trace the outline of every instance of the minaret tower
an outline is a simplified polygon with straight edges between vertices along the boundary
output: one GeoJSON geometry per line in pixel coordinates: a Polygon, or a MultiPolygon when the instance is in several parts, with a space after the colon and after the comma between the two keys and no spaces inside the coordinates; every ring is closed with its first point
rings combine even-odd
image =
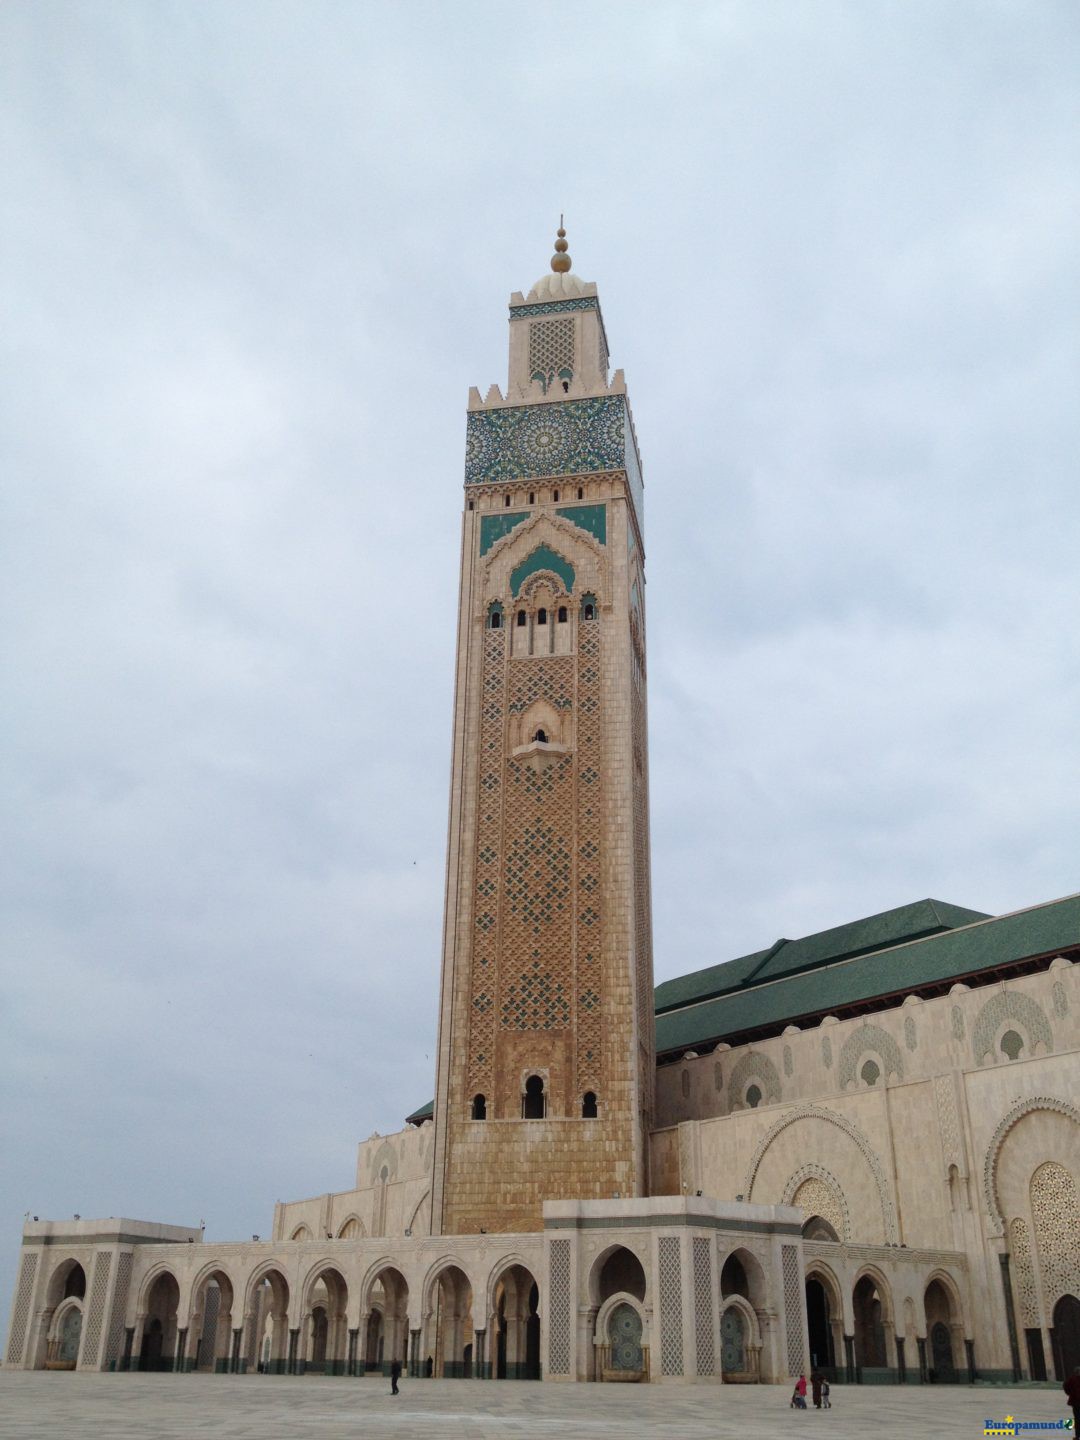
{"type": "Polygon", "coordinates": [[[470,391],[437,1083],[432,1228],[446,1234],[538,1230],[544,1200],[644,1196],[654,1070],[642,479],[623,372],[608,378],[608,346],[596,288],[574,276],[561,223],[550,270],[527,294],[510,297],[509,388],[470,391]]]}

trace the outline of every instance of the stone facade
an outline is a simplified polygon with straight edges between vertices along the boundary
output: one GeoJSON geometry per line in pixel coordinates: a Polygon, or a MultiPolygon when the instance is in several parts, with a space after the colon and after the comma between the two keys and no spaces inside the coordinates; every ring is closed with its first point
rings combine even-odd
{"type": "Polygon", "coordinates": [[[783,1382],[814,1366],[838,1382],[1042,1377],[1080,1362],[1080,980],[1080,903],[1065,901],[997,921],[928,901],[659,986],[652,983],[642,477],[622,373],[608,378],[608,344],[596,289],[571,275],[561,235],[551,275],[511,300],[509,387],[470,395],[436,1100],[399,1133],[360,1145],[354,1188],[277,1205],[268,1240],[206,1245],[200,1231],[128,1221],[27,1222],[4,1362],[18,1368],[366,1375],[401,1360],[413,1376],[716,1383],[783,1382]],[[928,947],[936,934],[951,945],[953,984],[928,947]]]}

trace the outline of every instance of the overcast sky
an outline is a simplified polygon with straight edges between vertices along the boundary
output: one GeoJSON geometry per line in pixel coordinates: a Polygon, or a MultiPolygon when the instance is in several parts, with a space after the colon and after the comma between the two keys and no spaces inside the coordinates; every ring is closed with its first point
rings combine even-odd
{"type": "Polygon", "coordinates": [[[507,297],[545,274],[559,212],[565,210],[575,273],[599,283],[614,365],[625,368],[645,467],[656,979],[927,896],[1001,913],[1077,890],[1080,723],[1077,457],[1080,13],[1072,2],[639,4],[84,3],[8,0],[0,9],[3,202],[0,583],[3,603],[0,1326],[5,1326],[23,1212],[200,1222],[213,1240],[269,1233],[272,1202],[351,1186],[356,1143],[432,1096],[467,387],[506,381],[507,297]]]}

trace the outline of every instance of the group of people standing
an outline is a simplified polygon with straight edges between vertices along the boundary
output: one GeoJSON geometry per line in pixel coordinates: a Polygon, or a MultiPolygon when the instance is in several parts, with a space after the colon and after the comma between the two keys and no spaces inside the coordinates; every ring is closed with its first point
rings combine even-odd
{"type": "MultiPolygon", "coordinates": [[[[831,1409],[831,1390],[828,1380],[815,1369],[810,1376],[810,1386],[814,1408],[821,1409],[831,1409]]],[[[807,1379],[801,1374],[795,1386],[791,1402],[792,1408],[806,1409],[807,1379]]]]}

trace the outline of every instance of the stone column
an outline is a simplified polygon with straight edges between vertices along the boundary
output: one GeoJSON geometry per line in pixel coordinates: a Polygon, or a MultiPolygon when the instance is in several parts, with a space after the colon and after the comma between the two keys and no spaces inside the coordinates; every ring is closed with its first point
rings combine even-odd
{"type": "Polygon", "coordinates": [[[473,1372],[474,1378],[481,1379],[487,1378],[485,1374],[484,1361],[485,1330],[477,1328],[474,1332],[473,1355],[473,1372]]]}
{"type": "Polygon", "coordinates": [[[973,1340],[965,1338],[964,1343],[969,1384],[974,1384],[977,1377],[977,1373],[975,1365],[974,1346],[973,1340]]]}
{"type": "Polygon", "coordinates": [[[925,1384],[929,1381],[928,1365],[926,1349],[926,1337],[916,1337],[916,1341],[918,1353],[920,1378],[920,1383],[925,1384]]]}
{"type": "Polygon", "coordinates": [[[843,1335],[846,1371],[846,1379],[848,1383],[856,1383],[858,1377],[855,1356],[855,1335],[843,1335]]]}
{"type": "Polygon", "coordinates": [[[1013,1382],[1017,1383],[1022,1379],[1015,1312],[1010,1274],[1010,1255],[1006,1252],[999,1255],[999,1259],[1011,1356],[1013,1382]]]}
{"type": "Polygon", "coordinates": [[[299,1360],[300,1327],[288,1329],[288,1352],[286,1364],[286,1373],[291,1374],[300,1373],[297,1368],[299,1360]]]}
{"type": "Polygon", "coordinates": [[[898,1383],[906,1383],[907,1377],[905,1354],[905,1337],[897,1336],[895,1340],[897,1363],[898,1383]]]}
{"type": "Polygon", "coordinates": [[[244,1362],[242,1356],[243,1326],[231,1330],[231,1347],[228,1360],[228,1373],[242,1373],[244,1362]]]}
{"type": "Polygon", "coordinates": [[[188,1327],[178,1329],[173,1369],[178,1373],[183,1373],[185,1368],[186,1352],[186,1346],[188,1334],[188,1327]]]}

